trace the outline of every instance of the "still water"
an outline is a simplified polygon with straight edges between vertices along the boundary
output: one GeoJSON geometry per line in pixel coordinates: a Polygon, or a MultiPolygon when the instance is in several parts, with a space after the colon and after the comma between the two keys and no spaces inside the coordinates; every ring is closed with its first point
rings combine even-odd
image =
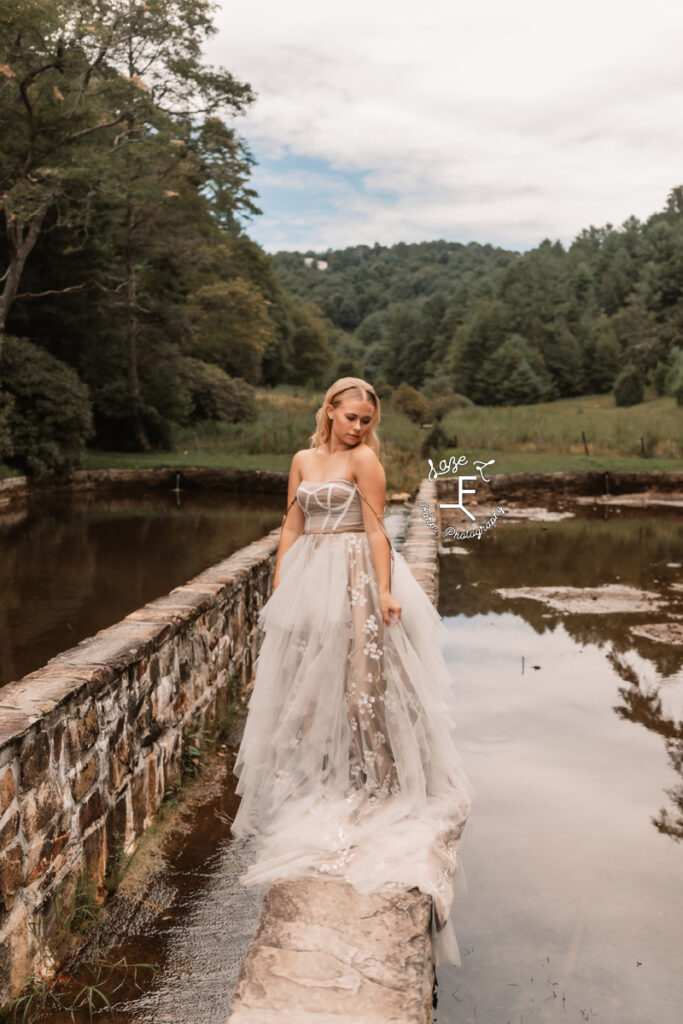
{"type": "Polygon", "coordinates": [[[123,497],[33,502],[28,510],[0,516],[0,686],[42,666],[49,658],[114,623],[147,602],[164,594],[281,524],[285,501],[281,496],[227,492],[186,491],[177,496],[173,490],[123,497]]]}
{"type": "Polygon", "coordinates": [[[453,916],[463,965],[437,968],[437,1024],[532,1024],[538,1022],[595,1021],[599,1024],[681,1024],[683,1020],[683,791],[683,646],[654,642],[632,634],[631,625],[683,619],[683,528],[679,520],[620,517],[607,520],[567,520],[556,524],[501,523],[481,539],[459,544],[471,553],[441,558],[440,609],[450,634],[445,653],[457,688],[459,712],[457,739],[477,794],[461,848],[464,872],[455,891],[453,916]],[[592,587],[615,582],[657,592],[665,603],[656,612],[575,614],[559,612],[530,597],[503,598],[496,589],[550,586],[592,587]]]}

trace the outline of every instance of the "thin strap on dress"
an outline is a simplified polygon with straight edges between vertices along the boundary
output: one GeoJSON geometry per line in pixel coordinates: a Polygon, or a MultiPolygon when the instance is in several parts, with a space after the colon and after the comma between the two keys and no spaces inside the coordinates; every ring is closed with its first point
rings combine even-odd
{"type": "Polygon", "coordinates": [[[383,520],[383,517],[378,514],[360,490],[356,484],[356,486],[358,493],[362,499],[368,506],[375,515],[382,530],[389,544],[392,564],[394,560],[394,550],[392,542],[383,520]]]}
{"type": "Polygon", "coordinates": [[[286,511],[283,517],[281,528],[283,528],[288,514],[290,509],[297,499],[297,495],[296,492],[286,511]]]}

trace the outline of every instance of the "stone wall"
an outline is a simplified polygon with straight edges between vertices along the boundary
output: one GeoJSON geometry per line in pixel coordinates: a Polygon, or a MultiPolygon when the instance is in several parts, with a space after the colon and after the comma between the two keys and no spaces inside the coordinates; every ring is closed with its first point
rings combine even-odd
{"type": "Polygon", "coordinates": [[[129,847],[151,822],[168,786],[179,775],[184,728],[192,724],[210,724],[219,706],[249,684],[258,647],[257,615],[271,589],[279,533],[277,529],[181,586],[52,659],[46,666],[0,689],[0,1003],[18,992],[27,973],[35,967],[38,945],[28,925],[36,926],[48,942],[55,933],[56,893],[68,894],[85,868],[101,883],[119,836],[129,847]]]}
{"type": "Polygon", "coordinates": [[[65,476],[40,478],[16,477],[0,480],[0,513],[26,506],[32,497],[48,494],[66,494],[84,496],[122,490],[126,494],[149,489],[171,490],[178,486],[184,490],[200,489],[242,491],[261,493],[287,494],[288,474],[256,470],[160,467],[148,469],[109,469],[77,471],[65,476]]]}
{"type": "MultiPolygon", "coordinates": [[[[493,475],[488,484],[477,480],[476,486],[480,494],[498,500],[504,499],[539,500],[552,496],[582,495],[587,496],[635,494],[650,491],[665,494],[683,492],[683,472],[649,472],[644,470],[640,472],[612,471],[595,471],[536,473],[525,472],[493,475]]],[[[449,475],[436,480],[439,500],[447,500],[457,494],[457,477],[449,475]]],[[[460,475],[477,475],[470,465],[463,465],[460,475]]]]}

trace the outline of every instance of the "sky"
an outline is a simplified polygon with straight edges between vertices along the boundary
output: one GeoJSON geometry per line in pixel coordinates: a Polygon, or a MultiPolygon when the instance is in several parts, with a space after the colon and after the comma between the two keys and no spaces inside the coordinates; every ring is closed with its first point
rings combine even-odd
{"type": "Polygon", "coordinates": [[[220,0],[215,21],[218,31],[207,46],[206,57],[250,84],[258,98],[234,124],[256,160],[251,182],[263,213],[250,222],[246,231],[267,250],[323,251],[351,245],[435,240],[488,243],[524,252],[548,238],[566,246],[589,225],[620,227],[632,214],[642,220],[664,207],[670,189],[683,183],[683,5],[672,0],[542,0],[363,0],[326,1],[220,0]]]}

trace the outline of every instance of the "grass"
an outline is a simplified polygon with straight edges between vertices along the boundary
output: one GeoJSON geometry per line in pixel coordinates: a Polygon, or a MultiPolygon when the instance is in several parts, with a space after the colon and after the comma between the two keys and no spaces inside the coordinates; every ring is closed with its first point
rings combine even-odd
{"type": "MultiPolygon", "coordinates": [[[[469,461],[495,459],[494,473],[605,470],[643,471],[680,469],[683,452],[683,412],[673,399],[652,397],[635,407],[616,408],[611,395],[591,395],[528,406],[494,407],[470,407],[453,410],[443,418],[444,433],[453,443],[428,455],[436,462],[453,454],[467,454],[469,461]],[[585,455],[584,434],[589,454],[585,455]]],[[[207,424],[182,434],[175,452],[142,454],[87,452],[84,468],[161,466],[249,469],[288,472],[293,452],[308,445],[318,396],[291,389],[259,392],[259,417],[251,425],[207,424]]],[[[381,456],[387,475],[388,489],[414,488],[429,469],[422,447],[429,430],[413,422],[391,402],[383,402],[380,428],[381,456]]]]}
{"type": "MultiPolygon", "coordinates": [[[[655,471],[680,469],[683,456],[683,411],[672,398],[648,395],[643,403],[626,408],[616,408],[611,394],[582,396],[526,406],[490,407],[473,406],[451,410],[443,419],[443,431],[451,443],[441,450],[426,453],[436,462],[453,454],[466,454],[470,460],[495,458],[495,473],[602,470],[655,471]],[[585,455],[584,437],[589,450],[585,455]]],[[[152,453],[87,451],[81,468],[224,468],[287,473],[295,450],[308,447],[320,393],[283,385],[273,390],[257,390],[259,413],[253,424],[206,423],[178,431],[174,451],[152,453]]],[[[380,428],[381,458],[386,471],[388,490],[412,489],[429,472],[423,446],[428,430],[413,422],[391,401],[383,402],[380,428]]],[[[13,472],[0,465],[0,478],[13,472]]]]}
{"type": "Polygon", "coordinates": [[[25,977],[21,992],[0,1009],[0,1020],[5,1024],[27,1024],[40,1011],[51,1011],[70,1016],[73,1022],[77,1011],[87,1010],[90,1021],[98,1011],[112,1008],[104,989],[111,986],[112,978],[118,981],[112,992],[122,987],[132,970],[136,984],[138,971],[142,969],[157,970],[154,964],[130,964],[124,956],[114,961],[109,954],[114,947],[100,947],[84,952],[83,936],[100,914],[101,908],[96,899],[96,884],[89,872],[83,871],[77,878],[69,894],[65,896],[63,886],[56,887],[54,899],[55,925],[50,941],[46,941],[33,922],[28,927],[39,950],[33,971],[25,977]]]}

